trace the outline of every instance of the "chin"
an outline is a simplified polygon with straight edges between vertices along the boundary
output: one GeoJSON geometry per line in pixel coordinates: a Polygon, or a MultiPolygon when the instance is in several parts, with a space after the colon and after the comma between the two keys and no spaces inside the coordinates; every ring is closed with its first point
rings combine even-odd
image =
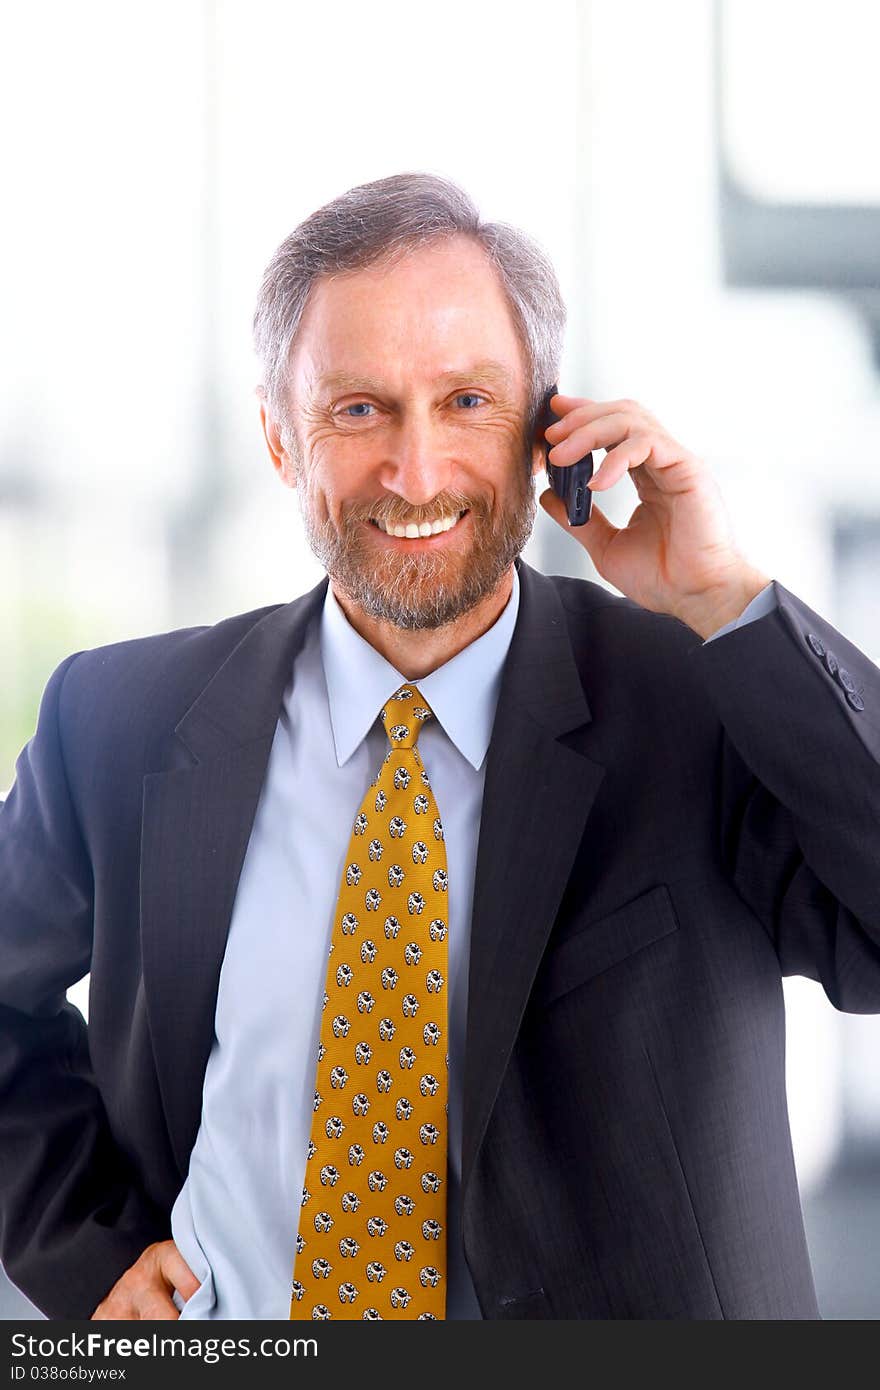
{"type": "Polygon", "coordinates": [[[361,569],[357,575],[336,573],[334,580],[363,612],[371,617],[406,631],[435,630],[455,622],[493,593],[509,567],[509,563],[480,572],[468,563],[469,556],[462,556],[458,563],[448,563],[435,567],[430,575],[407,574],[403,565],[395,575],[389,575],[384,566],[381,573],[361,569]]]}

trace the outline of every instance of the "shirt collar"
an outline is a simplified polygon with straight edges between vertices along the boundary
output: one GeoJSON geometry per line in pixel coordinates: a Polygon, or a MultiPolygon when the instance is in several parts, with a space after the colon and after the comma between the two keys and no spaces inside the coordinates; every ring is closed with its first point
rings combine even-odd
{"type": "MultiPolygon", "coordinates": [[[[505,660],[517,618],[520,584],[514,565],[512,590],[508,601],[494,625],[440,667],[415,683],[446,733],[466,759],[478,770],[488,750],[505,660]]],[[[340,767],[349,759],[377,719],[382,706],[407,679],[351,626],[328,583],[321,614],[319,638],[337,761],[340,767]]]]}

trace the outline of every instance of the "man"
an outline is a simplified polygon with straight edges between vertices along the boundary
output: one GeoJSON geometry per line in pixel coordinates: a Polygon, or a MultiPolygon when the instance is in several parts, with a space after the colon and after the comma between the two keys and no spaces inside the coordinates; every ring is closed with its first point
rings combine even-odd
{"type": "MultiPolygon", "coordinates": [[[[592,448],[609,451],[591,485],[596,496],[630,475],[641,500],[627,527],[615,530],[597,507],[575,536],[622,598],[589,581],[541,575],[519,559],[536,513],[532,481],[544,464],[537,404],[557,374],[564,310],[546,258],[515,229],[484,224],[459,188],[428,175],[403,175],[356,188],[314,214],[280,247],[265,276],[256,318],[264,436],[281,481],[297,489],[310,543],[329,574],[310,594],[222,622],[71,655],[52,674],[0,822],[2,1258],[12,1278],[48,1315],[110,1318],[817,1318],[784,1099],[783,973],[817,978],[838,1009],[880,1010],[880,912],[874,858],[880,798],[877,670],[847,639],[739,552],[709,469],[634,402],[555,396],[551,461],[565,467],[592,448]],[[392,817],[399,840],[367,840],[402,787],[416,813],[392,817]],[[63,991],[91,969],[89,1036],[63,991]],[[370,991],[358,981],[396,947],[403,953],[370,991]]],[[[547,491],[541,505],[568,531],[563,505],[547,491]]]]}

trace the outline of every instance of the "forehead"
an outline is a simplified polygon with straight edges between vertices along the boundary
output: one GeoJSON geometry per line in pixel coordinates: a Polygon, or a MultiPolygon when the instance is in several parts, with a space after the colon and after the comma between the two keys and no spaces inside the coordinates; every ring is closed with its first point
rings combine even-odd
{"type": "Polygon", "coordinates": [[[431,379],[459,371],[474,363],[494,362],[514,385],[524,378],[524,357],[516,323],[495,268],[482,248],[469,237],[455,237],[416,249],[395,262],[322,279],[312,288],[291,358],[292,377],[315,385],[329,374],[376,375],[378,369],[396,379],[424,375],[431,379]]]}

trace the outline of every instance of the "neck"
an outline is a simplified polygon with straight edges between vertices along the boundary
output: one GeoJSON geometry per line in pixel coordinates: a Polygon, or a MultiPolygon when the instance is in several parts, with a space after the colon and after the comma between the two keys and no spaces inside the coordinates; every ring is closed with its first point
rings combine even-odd
{"type": "Polygon", "coordinates": [[[330,581],[333,594],[351,626],[408,680],[415,682],[440,667],[489,629],[499,617],[511,596],[513,580],[512,565],[492,593],[454,621],[439,628],[408,630],[368,614],[330,581]]]}

